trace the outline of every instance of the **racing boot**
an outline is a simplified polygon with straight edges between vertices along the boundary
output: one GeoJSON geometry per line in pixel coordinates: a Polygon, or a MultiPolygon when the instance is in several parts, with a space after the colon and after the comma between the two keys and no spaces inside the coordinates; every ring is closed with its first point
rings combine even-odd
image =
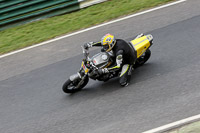
{"type": "Polygon", "coordinates": [[[129,85],[131,77],[132,69],[133,71],[132,65],[126,64],[122,67],[122,69],[120,77],[120,81],[119,81],[121,86],[123,86],[124,87],[129,85]]]}

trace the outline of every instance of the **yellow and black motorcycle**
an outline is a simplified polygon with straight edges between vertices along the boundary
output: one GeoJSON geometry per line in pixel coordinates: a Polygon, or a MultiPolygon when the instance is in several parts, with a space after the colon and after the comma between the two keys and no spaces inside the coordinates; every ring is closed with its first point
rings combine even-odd
{"type": "MultiPolygon", "coordinates": [[[[78,91],[79,91],[86,86],[89,80],[89,78],[95,80],[103,81],[107,81],[112,78],[116,77],[120,75],[120,72],[123,73],[123,69],[122,71],[114,72],[115,71],[108,73],[110,74],[105,74],[101,75],[98,73],[98,69],[106,68],[115,63],[112,57],[114,56],[112,52],[113,51],[107,52],[101,52],[95,55],[91,58],[90,59],[89,54],[88,50],[87,50],[82,47],[84,56],[85,57],[82,61],[81,67],[79,71],[75,74],[70,76],[68,80],[64,83],[63,88],[62,88],[65,93],[74,93],[78,91]]],[[[136,53],[137,59],[133,64],[134,64],[133,67],[135,68],[144,64],[150,57],[151,56],[151,52],[149,48],[152,46],[153,42],[153,36],[150,34],[146,35],[142,34],[139,34],[135,39],[130,41],[129,43],[134,51],[136,53]]]]}

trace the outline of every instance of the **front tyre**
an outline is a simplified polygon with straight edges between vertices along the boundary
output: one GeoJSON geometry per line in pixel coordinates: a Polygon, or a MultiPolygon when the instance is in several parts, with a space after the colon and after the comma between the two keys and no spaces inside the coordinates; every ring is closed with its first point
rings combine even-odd
{"type": "Polygon", "coordinates": [[[87,84],[89,80],[89,79],[90,78],[86,77],[81,85],[78,87],[76,86],[78,85],[80,81],[78,82],[74,82],[69,79],[64,83],[62,88],[63,90],[63,92],[68,93],[74,93],[78,91],[82,90],[82,88],[84,88],[87,84]]]}

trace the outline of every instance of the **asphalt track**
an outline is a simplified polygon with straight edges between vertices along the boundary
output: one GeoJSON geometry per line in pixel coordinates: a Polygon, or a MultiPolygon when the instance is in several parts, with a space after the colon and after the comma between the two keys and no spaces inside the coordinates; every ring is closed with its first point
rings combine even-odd
{"type": "Polygon", "coordinates": [[[191,0],[184,3],[155,12],[144,15],[125,21],[110,25],[72,37],[44,46],[40,47],[41,53],[38,48],[4,58],[0,60],[1,67],[0,96],[0,132],[5,133],[21,133],[25,132],[32,133],[53,133],[57,132],[78,133],[116,133],[129,132],[138,133],[195,115],[200,114],[200,60],[200,56],[199,52],[200,48],[200,1],[191,0]],[[121,88],[118,83],[118,78],[105,83],[95,81],[91,81],[84,90],[73,95],[66,95],[61,90],[61,86],[68,76],[76,72],[79,68],[82,56],[80,47],[82,41],[91,40],[107,31],[113,32],[118,36],[127,40],[133,39],[133,34],[139,33],[139,29],[145,33],[151,33],[154,37],[154,44],[151,49],[152,56],[148,63],[133,72],[131,83],[128,87],[121,88]],[[69,46],[59,45],[65,42],[74,44],[69,46]],[[132,23],[137,23],[137,26],[131,27],[132,23]],[[152,21],[148,24],[142,20],[152,21]],[[53,50],[57,47],[58,54],[53,50]],[[43,60],[39,59],[38,54],[43,60]],[[32,58],[35,62],[31,62],[32,58]],[[75,46],[76,43],[80,44],[75,46]],[[39,63],[35,64],[38,60],[39,63]]]}

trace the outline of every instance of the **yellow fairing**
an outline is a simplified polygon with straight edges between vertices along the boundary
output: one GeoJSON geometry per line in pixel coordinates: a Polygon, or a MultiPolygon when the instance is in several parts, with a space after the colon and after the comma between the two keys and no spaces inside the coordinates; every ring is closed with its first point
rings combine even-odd
{"type": "Polygon", "coordinates": [[[137,58],[139,58],[146,50],[146,49],[150,47],[150,43],[148,38],[146,37],[148,36],[143,36],[141,37],[131,41],[131,43],[135,49],[137,53],[137,58]]]}
{"type": "Polygon", "coordinates": [[[88,73],[89,69],[85,66],[84,62],[82,61],[81,67],[84,69],[85,73],[88,73]]]}

